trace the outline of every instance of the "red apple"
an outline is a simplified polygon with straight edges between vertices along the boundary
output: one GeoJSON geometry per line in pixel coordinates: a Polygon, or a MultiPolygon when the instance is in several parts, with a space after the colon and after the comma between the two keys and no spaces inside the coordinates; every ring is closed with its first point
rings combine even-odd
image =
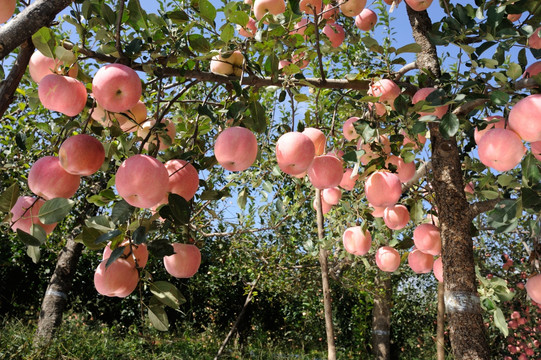
{"type": "Polygon", "coordinates": [[[86,88],[83,83],[78,80],[71,77],[53,74],[49,74],[42,78],[38,86],[38,93],[40,101],[44,107],[50,110],[59,112],[72,117],[78,115],[85,107],[87,99],[87,93],[86,88]]]}
{"type": "Polygon", "coordinates": [[[530,145],[532,154],[537,160],[541,161],[541,141],[537,141],[539,142],[532,142],[530,145]]]}
{"type": "Polygon", "coordinates": [[[14,13],[16,6],[16,0],[0,0],[0,24],[4,23],[11,18],[11,17],[14,13]]]}
{"type": "Polygon", "coordinates": [[[334,156],[328,155],[323,155],[321,156],[316,156],[308,170],[308,177],[313,186],[318,189],[324,189],[338,186],[342,180],[343,174],[342,162],[334,156]]]}
{"type": "Polygon", "coordinates": [[[80,181],[80,176],[71,174],[65,171],[61,165],[58,157],[50,156],[45,156],[36,161],[29,171],[28,178],[28,185],[31,191],[35,194],[42,197],[47,200],[59,197],[68,198],[72,197],[79,187],[80,181]]]}
{"type": "Polygon", "coordinates": [[[413,10],[418,11],[422,11],[427,9],[431,4],[433,0],[405,0],[406,2],[413,10]]]}
{"type": "MultiPolygon", "coordinates": [[[[412,99],[412,103],[415,104],[421,101],[426,99],[432,92],[436,90],[436,88],[420,88],[415,94],[412,99]]],[[[430,115],[434,115],[440,119],[447,113],[448,109],[448,105],[439,106],[434,108],[433,112],[423,112],[421,111],[417,113],[421,116],[430,115]]]]}
{"type": "MultiPolygon", "coordinates": [[[[345,32],[342,26],[336,23],[330,23],[326,25],[325,26],[322,32],[328,37],[331,43],[331,46],[335,48],[339,47],[343,42],[345,38],[345,32]]],[[[351,1],[355,1],[353,0],[348,0],[351,1]]]]}
{"type": "Polygon", "coordinates": [[[169,175],[164,165],[156,159],[147,155],[137,154],[126,159],[121,165],[117,171],[115,179],[116,188],[120,196],[133,207],[150,208],[159,203],[166,195],[169,190],[169,175]]]}
{"type": "MultiPolygon", "coordinates": [[[[176,132],[175,124],[168,119],[163,119],[160,124],[165,124],[165,129],[161,128],[160,129],[158,137],[160,141],[159,142],[159,150],[165,150],[170,147],[170,145],[174,143],[176,132]]],[[[153,119],[143,122],[137,131],[137,136],[141,138],[141,139],[145,139],[152,130],[156,123],[156,119],[153,119]]],[[[150,136],[144,146],[144,148],[148,150],[149,144],[153,144],[158,147],[158,142],[155,130],[150,136]]]]}
{"type": "Polygon", "coordinates": [[[465,185],[464,191],[465,193],[474,194],[474,186],[473,182],[469,182],[469,183],[465,185]]]}
{"type": "Polygon", "coordinates": [[[92,85],[93,94],[96,100],[105,110],[118,113],[127,111],[135,106],[140,99],[142,92],[141,80],[135,71],[129,67],[124,65],[115,63],[106,65],[100,68],[93,78],[92,85]]]}
{"type": "Polygon", "coordinates": [[[387,168],[389,164],[393,164],[396,168],[396,173],[402,183],[406,183],[414,177],[416,171],[416,167],[414,162],[406,163],[400,156],[392,155],[387,158],[386,163],[387,168]]]}
{"type": "Polygon", "coordinates": [[[524,146],[519,136],[513,131],[505,129],[490,129],[481,139],[478,146],[478,153],[480,161],[486,166],[501,172],[510,170],[516,167],[520,162],[523,156],[527,150],[524,146]]]}
{"type": "Polygon", "coordinates": [[[430,224],[419,224],[415,229],[413,233],[413,237],[415,245],[419,250],[425,253],[433,255],[439,255],[441,252],[441,241],[440,232],[439,228],[434,225],[430,224]]]}
{"type": "Polygon", "coordinates": [[[368,205],[374,209],[371,213],[372,216],[376,218],[383,218],[383,215],[384,217],[386,207],[378,207],[373,205],[369,203],[370,204],[368,205]]]}
{"type": "Polygon", "coordinates": [[[80,134],[67,138],[59,149],[58,156],[62,167],[69,173],[74,175],[87,176],[93,174],[100,169],[105,159],[105,151],[103,146],[99,140],[89,135],[84,134],[80,134]]]}
{"type": "Polygon", "coordinates": [[[403,205],[391,205],[393,206],[386,207],[384,211],[383,218],[386,225],[389,229],[394,230],[400,230],[406,226],[410,219],[410,215],[408,209],[403,205]]]}
{"type": "Polygon", "coordinates": [[[525,287],[528,295],[531,299],[537,303],[541,303],[541,274],[538,274],[528,278],[525,287]]]}
{"type": "Polygon", "coordinates": [[[176,254],[174,254],[163,258],[165,269],[171,275],[177,278],[190,278],[198,271],[201,261],[201,254],[199,249],[197,246],[190,244],[173,243],[172,245],[176,254]]]}
{"type": "Polygon", "coordinates": [[[327,188],[323,190],[322,191],[322,197],[325,202],[331,205],[337,205],[339,202],[341,198],[342,194],[341,190],[337,187],[333,187],[331,188],[327,188]]]}
{"type": "MultiPolygon", "coordinates": [[[[332,205],[328,203],[322,198],[321,197],[322,210],[322,214],[324,215],[328,213],[332,208],[332,205]]],[[[316,198],[314,198],[312,205],[314,210],[317,211],[316,202],[316,198]]]]}
{"type": "Polygon", "coordinates": [[[169,191],[183,197],[186,201],[190,201],[196,193],[199,186],[199,179],[197,171],[193,165],[184,160],[173,159],[166,162],[165,166],[169,174],[169,191]]]}
{"type": "Polygon", "coordinates": [[[256,21],[252,18],[250,16],[248,22],[245,27],[243,27],[239,25],[237,25],[237,30],[239,33],[239,35],[250,38],[254,37],[257,31],[256,21]]]}
{"type": "Polygon", "coordinates": [[[382,207],[386,207],[391,206],[397,203],[402,193],[401,182],[397,175],[386,171],[376,171],[368,177],[365,183],[365,195],[367,199],[373,206],[382,207]]]}
{"type": "MultiPolygon", "coordinates": [[[[404,136],[403,145],[404,147],[408,144],[413,144],[413,149],[419,150],[419,146],[418,143],[408,136],[404,129],[401,129],[399,133],[404,136]]],[[[426,141],[426,137],[421,134],[417,134],[417,137],[418,141],[421,145],[421,150],[426,141]]]]}
{"type": "MultiPolygon", "coordinates": [[[[62,67],[63,62],[57,59],[50,58],[44,55],[38,50],[32,54],[29,62],[28,67],[30,75],[34,82],[39,83],[46,75],[55,74],[62,74],[60,71],[62,67]]],[[[69,76],[75,78],[78,72],[78,67],[75,63],[71,68],[68,73],[69,76]]]]}
{"type": "Polygon", "coordinates": [[[352,254],[361,256],[367,254],[370,250],[372,239],[371,234],[367,230],[363,231],[361,226],[354,226],[356,227],[351,227],[345,230],[343,234],[343,241],[344,247],[346,251],[352,254]]]}
{"type": "Polygon", "coordinates": [[[308,170],[315,157],[315,146],[311,139],[306,135],[299,132],[288,132],[281,136],[276,143],[276,154],[277,162],[281,170],[287,174],[292,175],[298,175],[308,170]]]}
{"type": "Polygon", "coordinates": [[[228,55],[224,54],[225,55],[219,54],[213,57],[210,63],[210,70],[212,73],[224,75],[229,75],[242,76],[242,69],[244,61],[244,57],[242,53],[237,50],[228,55]]]}
{"type": "Polygon", "coordinates": [[[440,257],[436,259],[433,264],[433,271],[434,275],[439,282],[443,282],[444,281],[443,276],[443,269],[442,258],[440,257]]]}
{"type": "Polygon", "coordinates": [[[384,104],[377,102],[376,103],[368,102],[368,106],[369,110],[375,112],[375,116],[376,115],[380,117],[385,116],[387,113],[387,109],[384,104]]]}
{"type": "Polygon", "coordinates": [[[528,39],[528,46],[533,49],[541,49],[541,39],[539,36],[539,32],[541,31],[541,27],[538,27],[530,36],[528,39]]]}
{"type": "Polygon", "coordinates": [[[400,265],[401,257],[397,250],[391,247],[387,246],[383,246],[378,249],[375,256],[376,264],[380,270],[387,272],[393,272],[397,270],[400,265]]]}
{"type": "Polygon", "coordinates": [[[268,13],[273,15],[277,15],[285,12],[286,8],[286,3],[282,0],[255,0],[254,7],[254,13],[257,19],[260,20],[268,13]]]}
{"type": "Polygon", "coordinates": [[[306,57],[305,53],[303,52],[298,52],[300,53],[296,53],[292,54],[292,57],[291,62],[297,65],[300,69],[304,69],[305,68],[309,65],[309,61],[306,57]]]}
{"type": "Polygon", "coordinates": [[[521,18],[522,14],[522,13],[518,14],[508,14],[507,17],[509,21],[514,22],[518,21],[521,18]]]}
{"type": "Polygon", "coordinates": [[[142,101],[138,101],[135,106],[131,108],[125,112],[121,113],[115,113],[114,116],[119,124],[121,129],[125,132],[133,132],[137,130],[141,125],[141,124],[145,122],[147,118],[147,107],[142,101]]]}
{"type": "Polygon", "coordinates": [[[325,151],[326,139],[325,135],[321,130],[314,128],[309,127],[304,129],[302,133],[310,138],[314,144],[315,148],[315,155],[317,156],[322,155],[325,151]]]}
{"type": "Polygon", "coordinates": [[[257,140],[254,134],[248,129],[240,127],[230,127],[221,132],[217,137],[214,148],[214,154],[219,164],[227,170],[232,171],[242,171],[248,169],[255,161],[257,156],[258,150],[257,140]]]}
{"type": "Polygon", "coordinates": [[[344,173],[343,174],[342,179],[339,185],[341,187],[345,190],[349,191],[353,190],[356,181],[359,177],[359,175],[357,174],[353,174],[353,169],[346,169],[344,173]]]}
{"type": "Polygon", "coordinates": [[[500,116],[490,116],[484,119],[484,120],[490,123],[482,130],[477,129],[479,128],[475,128],[474,133],[474,138],[477,145],[481,139],[486,133],[488,131],[493,128],[498,128],[502,129],[505,128],[505,124],[506,122],[504,117],[500,116]],[[491,122],[496,120],[501,120],[497,122],[491,122]]]}
{"type": "Polygon", "coordinates": [[[354,17],[360,14],[366,4],[366,0],[347,0],[340,5],[340,9],[344,15],[350,17],[354,17]]]}
{"type": "Polygon", "coordinates": [[[26,196],[19,197],[11,210],[11,224],[12,222],[11,230],[16,231],[19,229],[27,233],[31,234],[31,228],[32,224],[40,225],[47,234],[51,233],[58,223],[48,224],[46,225],[41,222],[38,217],[39,211],[41,207],[45,202],[44,200],[34,197],[26,196]]]}
{"type": "Polygon", "coordinates": [[[426,254],[417,249],[413,249],[409,254],[408,257],[408,263],[411,269],[416,273],[430,273],[433,269],[434,262],[434,258],[431,254],[426,254]]]}
{"type": "Polygon", "coordinates": [[[401,92],[400,87],[396,83],[391,80],[387,79],[383,79],[376,82],[371,85],[368,91],[368,95],[376,97],[379,97],[379,101],[384,103],[388,103],[392,107],[394,107],[394,100],[399,96],[401,92]]]}
{"type": "MultiPolygon", "coordinates": [[[[138,267],[143,268],[145,267],[148,261],[149,253],[146,244],[141,244],[137,245],[133,244],[130,246],[129,240],[125,239],[119,246],[125,246],[123,253],[121,257],[129,261],[134,267],[136,260],[138,267]]],[[[103,253],[102,260],[108,260],[112,253],[110,246],[110,242],[104,249],[103,253]]]]}
{"type": "Polygon", "coordinates": [[[525,71],[523,75],[524,78],[530,78],[535,76],[541,72],[541,61],[538,61],[528,66],[525,71]]]}
{"type": "Polygon", "coordinates": [[[377,22],[377,14],[373,11],[366,8],[362,10],[360,14],[356,16],[355,21],[355,25],[361,30],[366,31],[370,31],[374,27],[377,22]]]}
{"type": "Polygon", "coordinates": [[[343,134],[345,138],[349,141],[355,140],[355,139],[359,137],[359,135],[356,131],[354,125],[355,122],[359,120],[359,118],[357,117],[351,117],[346,120],[346,121],[343,126],[343,134]]]}
{"type": "Polygon", "coordinates": [[[305,36],[304,35],[304,33],[310,22],[307,18],[302,18],[300,21],[295,24],[294,29],[294,30],[289,33],[293,34],[297,34],[305,36]]]}
{"type": "Polygon", "coordinates": [[[322,11],[323,5],[323,4],[322,0],[300,0],[299,5],[299,10],[309,15],[314,15],[314,9],[316,14],[318,14],[322,11]]]}
{"type": "Polygon", "coordinates": [[[323,10],[322,19],[325,19],[327,23],[334,23],[339,14],[339,9],[332,4],[328,4],[324,6],[323,10]]]}
{"type": "Polygon", "coordinates": [[[134,291],[137,286],[139,279],[139,273],[132,263],[125,259],[121,258],[117,259],[107,267],[106,266],[107,261],[102,261],[96,270],[94,276],[94,284],[96,289],[100,294],[111,297],[126,297],[134,291]]]}
{"type": "Polygon", "coordinates": [[[513,106],[509,114],[509,121],[508,119],[509,128],[517,133],[523,140],[531,142],[541,141],[541,94],[536,94],[525,97],[513,106]]]}

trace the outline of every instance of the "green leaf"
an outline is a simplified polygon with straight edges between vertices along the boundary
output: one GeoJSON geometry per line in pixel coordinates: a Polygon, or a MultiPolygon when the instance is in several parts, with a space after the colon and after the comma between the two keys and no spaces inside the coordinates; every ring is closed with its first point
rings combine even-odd
{"type": "Polygon", "coordinates": [[[133,233],[132,237],[134,244],[138,245],[142,244],[146,242],[146,228],[143,226],[138,226],[133,233]]]}
{"type": "Polygon", "coordinates": [[[266,113],[264,106],[257,101],[252,101],[249,105],[250,116],[245,118],[244,118],[243,122],[246,126],[248,128],[254,132],[258,133],[262,133],[266,131],[267,126],[266,113]]]}
{"type": "Polygon", "coordinates": [[[216,9],[212,4],[212,3],[207,0],[199,0],[199,11],[202,18],[206,21],[212,26],[214,27],[214,21],[216,17],[216,9]]]}
{"type": "Polygon", "coordinates": [[[71,51],[66,49],[62,46],[57,46],[55,50],[55,54],[57,59],[61,60],[64,64],[64,65],[68,65],[72,64],[76,61],[76,57],[74,53],[71,51]]]}
{"type": "Polygon", "coordinates": [[[203,36],[199,34],[191,34],[188,36],[188,40],[190,45],[194,51],[205,54],[211,51],[211,46],[207,39],[203,36]]]}
{"type": "Polygon", "coordinates": [[[182,10],[173,10],[175,11],[168,12],[167,15],[170,20],[174,23],[178,25],[189,21],[190,19],[186,12],[182,10]]]}
{"type": "Polygon", "coordinates": [[[249,16],[243,11],[232,11],[228,17],[228,20],[233,23],[237,24],[244,27],[248,24],[249,20],[249,16]]]}
{"type": "Polygon", "coordinates": [[[504,315],[502,311],[498,306],[494,312],[494,323],[496,327],[500,330],[505,337],[507,337],[509,333],[508,326],[504,315]]]}
{"type": "Polygon", "coordinates": [[[95,241],[95,244],[106,243],[112,239],[118,236],[123,232],[119,231],[121,230],[115,229],[99,236],[95,241]]]}
{"type": "Polygon", "coordinates": [[[116,228],[113,222],[109,220],[110,219],[106,216],[95,216],[85,220],[86,227],[87,226],[90,228],[94,228],[102,233],[110,231],[116,228]]]}
{"type": "Polygon", "coordinates": [[[412,43],[407,45],[406,45],[399,48],[395,51],[396,55],[398,55],[402,53],[419,53],[422,49],[420,45],[416,43],[412,43]]]}
{"type": "Polygon", "coordinates": [[[64,198],[55,198],[45,202],[42,206],[39,211],[39,220],[44,224],[51,224],[56,223],[60,221],[68,214],[75,203],[74,201],[64,198]]]}
{"type": "Polygon", "coordinates": [[[157,305],[149,305],[148,309],[148,313],[149,319],[152,325],[156,330],[161,331],[168,331],[169,325],[168,318],[163,306],[157,305]]]}
{"type": "Polygon", "coordinates": [[[496,105],[501,106],[508,104],[510,98],[508,94],[504,92],[500,91],[492,91],[490,94],[490,98],[492,102],[496,105]]]}
{"type": "Polygon", "coordinates": [[[27,246],[27,254],[32,260],[36,265],[39,262],[40,258],[40,247],[38,246],[27,246]]]}
{"type": "Polygon", "coordinates": [[[35,47],[45,56],[50,58],[54,58],[54,50],[56,46],[56,42],[54,32],[50,29],[46,27],[43,27],[35,33],[32,37],[32,41],[35,47]]]}
{"type": "Polygon", "coordinates": [[[540,163],[530,152],[521,162],[522,174],[522,179],[523,183],[530,186],[536,184],[538,184],[541,180],[541,173],[539,167],[540,163]]]}
{"type": "Polygon", "coordinates": [[[14,183],[6,189],[0,196],[0,212],[9,212],[13,207],[17,201],[17,200],[19,196],[19,187],[18,183],[14,183]]]}
{"type": "Polygon", "coordinates": [[[177,310],[179,309],[180,305],[187,301],[177,288],[172,284],[166,281],[157,281],[152,283],[151,283],[149,287],[151,292],[156,296],[159,301],[165,305],[177,310]]]}
{"type": "Polygon", "coordinates": [[[37,224],[32,224],[30,228],[30,234],[34,237],[39,240],[42,245],[46,240],[47,236],[47,235],[45,231],[41,225],[37,224]]]}
{"type": "Polygon", "coordinates": [[[460,123],[458,118],[455,114],[451,113],[446,113],[443,117],[439,127],[440,131],[445,138],[449,138],[455,135],[457,132],[459,128],[460,123]]]}
{"type": "Polygon", "coordinates": [[[173,255],[175,253],[173,247],[167,239],[157,239],[147,244],[148,249],[149,251],[154,257],[161,258],[165,256],[173,255]]]}
{"type": "Polygon", "coordinates": [[[110,265],[124,254],[125,246],[119,246],[112,251],[111,254],[107,260],[105,267],[109,267],[110,265]]]}
{"type": "Polygon", "coordinates": [[[83,244],[91,250],[99,250],[104,248],[106,244],[102,243],[96,243],[96,241],[102,233],[96,229],[87,227],[85,226],[82,230],[82,238],[83,244]]]}
{"type": "Polygon", "coordinates": [[[239,205],[240,209],[244,210],[247,200],[247,196],[248,194],[245,188],[238,193],[237,201],[238,207],[239,205]]]}
{"type": "Polygon", "coordinates": [[[40,240],[33,236],[21,230],[22,229],[17,229],[17,234],[19,238],[25,245],[32,246],[39,246],[43,243],[40,240]]]}
{"type": "Polygon", "coordinates": [[[189,204],[183,197],[176,194],[171,193],[168,197],[168,201],[172,216],[175,221],[181,224],[188,224],[190,220],[191,213],[191,209],[189,204]]]}
{"type": "Polygon", "coordinates": [[[135,208],[129,204],[124,200],[122,200],[117,203],[113,207],[111,215],[111,219],[114,223],[118,225],[119,224],[126,223],[130,218],[135,208]]]}
{"type": "Polygon", "coordinates": [[[229,24],[226,24],[222,27],[220,36],[221,40],[227,43],[228,42],[233,38],[235,34],[235,30],[233,26],[229,24]]]}
{"type": "Polygon", "coordinates": [[[506,73],[507,73],[507,76],[514,80],[518,79],[522,74],[522,68],[519,64],[515,63],[510,63],[509,66],[509,68],[506,73]]]}

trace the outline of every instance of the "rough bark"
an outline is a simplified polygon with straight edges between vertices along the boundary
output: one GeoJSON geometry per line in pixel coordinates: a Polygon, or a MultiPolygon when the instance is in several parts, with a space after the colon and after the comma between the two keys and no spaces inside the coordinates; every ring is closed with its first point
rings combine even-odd
{"type": "Polygon", "coordinates": [[[373,350],[376,360],[389,360],[391,355],[390,342],[391,297],[392,295],[391,279],[389,275],[380,271],[375,279],[375,283],[374,306],[372,312],[373,321],[372,322],[372,332],[373,350]]]}
{"type": "Polygon", "coordinates": [[[437,347],[437,360],[445,360],[445,338],[444,334],[445,328],[445,314],[444,291],[444,283],[438,283],[438,292],[437,296],[438,300],[437,315],[437,337],[436,341],[437,347]]]}
{"type": "Polygon", "coordinates": [[[2,59],[23,43],[27,39],[29,38],[41,28],[50,24],[58,13],[71,4],[72,0],[37,0],[4,25],[0,27],[0,60],[2,59]]]}
{"type": "Polygon", "coordinates": [[[67,295],[71,288],[78,261],[83,249],[84,245],[76,242],[71,237],[60,253],[55,270],[52,276],[43,299],[40,314],[37,330],[34,337],[34,346],[42,346],[48,344],[61,323],[64,309],[67,303],[67,295]]]}
{"type": "MultiPolygon", "coordinates": [[[[451,345],[455,359],[490,359],[490,354],[482,317],[474,268],[473,244],[470,231],[471,219],[469,205],[466,201],[458,146],[455,138],[446,139],[440,134],[438,124],[430,123],[429,127],[431,135],[433,175],[432,186],[434,190],[438,212],[442,242],[442,254],[445,285],[445,303],[449,324],[451,345]]],[[[441,76],[436,48],[427,36],[432,24],[426,11],[417,12],[408,7],[408,13],[415,40],[423,50],[418,54],[417,63],[419,69],[425,69],[437,78],[441,76]]]]}
{"type": "Polygon", "coordinates": [[[30,39],[27,39],[21,46],[20,51],[13,65],[9,74],[5,80],[0,83],[0,119],[13,101],[13,96],[27,67],[31,56],[34,50],[34,46],[30,39]]]}
{"type": "MultiPolygon", "coordinates": [[[[332,303],[330,291],[329,280],[328,257],[328,252],[320,242],[319,259],[322,281],[322,286],[324,309],[326,335],[328,350],[328,360],[336,360],[336,349],[334,339],[334,329],[332,317],[332,303]]],[[[321,191],[317,188],[316,193],[317,225],[318,229],[318,238],[321,242],[324,238],[324,229],[323,225],[324,223],[321,200],[321,191]]]]}

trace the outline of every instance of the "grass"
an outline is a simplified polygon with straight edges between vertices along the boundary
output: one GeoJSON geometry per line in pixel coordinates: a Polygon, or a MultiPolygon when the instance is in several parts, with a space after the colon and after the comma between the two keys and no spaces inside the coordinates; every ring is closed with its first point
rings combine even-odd
{"type": "MultiPolygon", "coordinates": [[[[36,324],[14,319],[4,320],[0,323],[0,359],[68,359],[72,360],[93,359],[197,359],[205,360],[214,358],[225,335],[208,330],[200,333],[194,331],[176,332],[161,332],[146,328],[143,333],[135,326],[128,327],[118,324],[110,326],[100,323],[83,319],[75,313],[66,317],[54,340],[45,348],[33,349],[32,342],[36,324]]],[[[306,353],[291,343],[279,344],[264,336],[257,338],[251,337],[248,344],[241,346],[232,338],[220,359],[252,359],[259,360],[292,359],[299,360],[326,359],[326,353],[318,351],[306,353]]]]}

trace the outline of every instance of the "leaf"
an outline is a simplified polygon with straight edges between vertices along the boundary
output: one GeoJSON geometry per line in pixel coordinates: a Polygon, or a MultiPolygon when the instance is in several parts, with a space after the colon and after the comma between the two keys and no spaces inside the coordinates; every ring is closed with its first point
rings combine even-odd
{"type": "Polygon", "coordinates": [[[176,194],[171,193],[168,197],[169,207],[174,220],[181,224],[188,224],[190,220],[191,213],[191,209],[189,204],[183,197],[176,194]]]}
{"type": "Polygon", "coordinates": [[[509,68],[506,73],[507,73],[507,76],[514,80],[518,79],[522,74],[522,68],[519,64],[515,63],[510,63],[509,66],[509,68]]]}
{"type": "Polygon", "coordinates": [[[235,30],[233,26],[229,24],[226,24],[222,27],[220,36],[221,40],[227,43],[228,42],[235,36],[235,30]]]}
{"type": "Polygon", "coordinates": [[[35,47],[45,56],[50,58],[54,58],[54,49],[56,45],[56,41],[52,30],[46,27],[43,27],[35,33],[32,37],[32,41],[35,47]]]}
{"type": "Polygon", "coordinates": [[[122,233],[120,230],[116,229],[115,229],[99,236],[95,241],[95,244],[105,243],[116,237],[122,233]]]}
{"type": "Polygon", "coordinates": [[[216,9],[212,4],[212,3],[207,0],[199,0],[199,11],[202,18],[206,21],[212,26],[214,27],[214,21],[216,17],[216,9]]]}
{"type": "Polygon", "coordinates": [[[161,331],[168,331],[169,327],[168,317],[163,306],[157,305],[150,305],[148,308],[148,313],[149,319],[152,325],[156,330],[161,331]]]}
{"type": "Polygon", "coordinates": [[[509,333],[508,326],[504,315],[502,311],[498,306],[494,312],[494,323],[496,327],[500,330],[505,337],[507,337],[509,333]]]}
{"type": "Polygon", "coordinates": [[[173,255],[175,253],[173,247],[167,239],[157,239],[147,244],[148,249],[149,251],[154,257],[161,258],[165,256],[173,255]]]}
{"type": "Polygon", "coordinates": [[[56,223],[62,220],[71,210],[75,202],[71,200],[64,198],[55,198],[45,202],[42,206],[39,211],[39,220],[44,224],[51,224],[56,223]]]}
{"type": "Polygon", "coordinates": [[[445,138],[449,138],[455,135],[457,132],[459,128],[460,123],[458,118],[455,114],[451,113],[446,113],[443,117],[439,127],[440,131],[445,138]]]}
{"type": "Polygon", "coordinates": [[[75,54],[71,51],[66,49],[62,46],[57,46],[55,50],[55,54],[57,59],[61,60],[64,64],[65,65],[69,65],[73,64],[76,60],[76,58],[75,54]]]}
{"type": "Polygon", "coordinates": [[[187,301],[177,288],[172,284],[166,281],[157,281],[150,284],[149,288],[151,292],[155,295],[160,302],[176,310],[179,309],[180,305],[187,301]]]}
{"type": "Polygon", "coordinates": [[[490,98],[492,102],[496,105],[501,106],[508,104],[510,98],[508,94],[504,92],[500,91],[492,91],[490,94],[490,98]]]}
{"type": "Polygon", "coordinates": [[[412,43],[407,45],[406,45],[399,48],[395,51],[395,54],[398,55],[402,53],[419,53],[422,49],[420,45],[416,43],[412,43]]]}
{"type": "Polygon", "coordinates": [[[233,23],[237,24],[243,27],[244,27],[248,24],[249,20],[249,16],[243,11],[232,11],[228,17],[228,20],[233,23]]]}
{"type": "Polygon", "coordinates": [[[262,133],[266,131],[267,125],[266,117],[265,112],[266,112],[264,106],[257,101],[251,101],[248,107],[250,112],[250,117],[246,117],[243,121],[247,128],[248,128],[254,132],[258,133],[262,133]]]}
{"type": "Polygon", "coordinates": [[[124,200],[122,200],[117,203],[113,207],[111,215],[111,219],[114,223],[118,225],[119,224],[126,223],[130,218],[135,208],[129,204],[124,200]]]}
{"type": "Polygon", "coordinates": [[[9,212],[13,207],[17,201],[17,200],[19,196],[19,187],[18,183],[14,183],[6,189],[0,196],[0,212],[9,212]]]}
{"type": "Polygon", "coordinates": [[[40,247],[38,246],[27,246],[27,254],[32,260],[36,265],[39,262],[40,258],[40,247]]]}
{"type": "Polygon", "coordinates": [[[143,226],[138,226],[133,233],[132,237],[134,244],[139,245],[146,242],[146,228],[143,226]]]}
{"type": "Polygon", "coordinates": [[[95,216],[85,220],[85,225],[91,228],[93,228],[103,233],[115,229],[115,226],[113,222],[109,220],[109,218],[105,216],[95,216]]]}
{"type": "Polygon", "coordinates": [[[188,36],[188,40],[190,45],[194,51],[205,54],[211,51],[211,46],[208,40],[203,36],[199,34],[191,34],[188,36]]]}
{"type": "Polygon", "coordinates": [[[97,244],[96,241],[102,233],[96,229],[87,227],[85,226],[82,231],[82,238],[83,244],[91,250],[99,250],[104,248],[105,244],[101,243],[97,244]]]}
{"type": "Polygon", "coordinates": [[[110,265],[124,254],[125,246],[119,246],[112,251],[111,254],[107,260],[105,267],[109,267],[110,265]]]}
{"type": "Polygon", "coordinates": [[[32,246],[39,246],[43,243],[35,237],[25,232],[20,229],[17,229],[17,234],[19,238],[25,245],[32,246]]]}
{"type": "Polygon", "coordinates": [[[531,185],[538,184],[541,180],[541,173],[539,167],[539,162],[530,152],[521,162],[522,174],[522,180],[524,184],[531,185]]]}
{"type": "Polygon", "coordinates": [[[45,231],[41,225],[37,224],[32,224],[30,228],[30,234],[34,237],[39,240],[42,245],[46,240],[47,236],[47,235],[45,231]]]}
{"type": "Polygon", "coordinates": [[[245,188],[238,193],[237,202],[237,203],[240,208],[240,209],[244,210],[247,200],[247,192],[245,188]]]}
{"type": "Polygon", "coordinates": [[[182,10],[175,10],[167,13],[167,17],[174,23],[178,25],[189,21],[190,19],[186,12],[182,10]]]}

